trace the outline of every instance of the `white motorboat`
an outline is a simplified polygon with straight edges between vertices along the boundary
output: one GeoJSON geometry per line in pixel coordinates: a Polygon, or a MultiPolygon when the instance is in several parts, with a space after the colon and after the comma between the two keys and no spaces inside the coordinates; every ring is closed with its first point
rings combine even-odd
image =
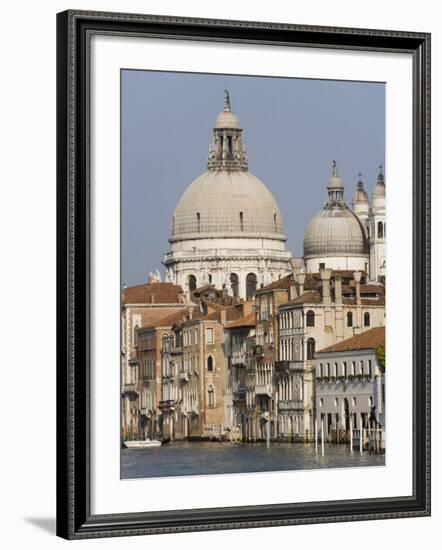
{"type": "Polygon", "coordinates": [[[162,442],[158,440],[153,440],[148,439],[144,440],[130,440],[124,441],[124,446],[129,449],[145,448],[156,447],[160,447],[162,444],[162,442]]]}

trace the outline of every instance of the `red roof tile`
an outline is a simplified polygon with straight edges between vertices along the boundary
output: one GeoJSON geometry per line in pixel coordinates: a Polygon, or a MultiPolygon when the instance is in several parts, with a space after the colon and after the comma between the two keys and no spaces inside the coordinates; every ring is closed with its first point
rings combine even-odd
{"type": "Polygon", "coordinates": [[[150,303],[157,304],[163,304],[182,303],[183,292],[181,286],[166,282],[158,282],[154,283],[147,283],[126,288],[122,290],[122,304],[146,304],[150,303]]]}
{"type": "Polygon", "coordinates": [[[346,351],[370,349],[374,349],[381,345],[385,345],[385,327],[376,327],[362,333],[346,340],[342,341],[318,351],[315,353],[326,353],[346,351]]]}
{"type": "Polygon", "coordinates": [[[291,274],[290,274],[267,285],[257,290],[257,293],[259,293],[271,290],[285,290],[290,288],[290,285],[293,279],[291,274]]]}
{"type": "Polygon", "coordinates": [[[231,322],[227,323],[227,328],[232,328],[251,327],[256,326],[256,314],[257,313],[253,312],[236,320],[231,322]]]}

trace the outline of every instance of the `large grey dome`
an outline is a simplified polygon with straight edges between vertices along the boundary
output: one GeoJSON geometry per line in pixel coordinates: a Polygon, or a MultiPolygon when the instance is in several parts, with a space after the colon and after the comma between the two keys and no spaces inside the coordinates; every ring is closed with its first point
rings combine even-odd
{"type": "Polygon", "coordinates": [[[178,203],[174,212],[171,242],[185,239],[221,237],[264,237],[286,241],[281,213],[275,200],[268,188],[256,177],[248,171],[242,170],[209,170],[192,182],[187,188],[178,203]]]}
{"type": "Polygon", "coordinates": [[[361,223],[356,215],[349,209],[345,203],[328,205],[313,217],[306,229],[304,237],[304,257],[307,258],[334,256],[355,256],[368,254],[368,245],[366,235],[361,223]]]}

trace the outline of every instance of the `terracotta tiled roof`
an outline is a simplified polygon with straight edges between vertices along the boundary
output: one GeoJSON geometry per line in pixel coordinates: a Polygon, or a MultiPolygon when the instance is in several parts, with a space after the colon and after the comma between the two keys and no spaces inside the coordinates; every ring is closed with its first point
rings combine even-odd
{"type": "Polygon", "coordinates": [[[227,328],[234,328],[251,327],[256,326],[256,314],[257,313],[253,312],[236,320],[231,322],[227,323],[227,328]]]}
{"type": "Polygon", "coordinates": [[[218,310],[211,313],[203,317],[202,320],[210,320],[221,321],[221,314],[224,309],[226,313],[226,321],[233,321],[239,319],[242,315],[240,311],[234,306],[229,306],[222,309],[222,310],[218,310]]]}
{"type": "Polygon", "coordinates": [[[317,291],[309,291],[304,293],[300,296],[281,305],[280,307],[282,307],[288,305],[298,304],[311,303],[320,303],[321,301],[321,296],[319,292],[317,291]]]}
{"type": "Polygon", "coordinates": [[[204,303],[209,307],[216,310],[224,309],[225,307],[225,305],[210,301],[206,299],[203,299],[204,303]]]}
{"type": "Polygon", "coordinates": [[[373,349],[377,348],[380,345],[385,345],[385,327],[376,327],[362,333],[353,337],[330,346],[316,352],[317,353],[324,353],[348,351],[356,350],[373,349]]]}
{"type": "Polygon", "coordinates": [[[163,327],[172,327],[174,324],[179,323],[187,319],[188,313],[187,309],[184,308],[179,311],[169,314],[159,319],[157,319],[153,322],[143,327],[140,330],[156,328],[163,327]]]}
{"type": "Polygon", "coordinates": [[[166,282],[158,282],[154,283],[147,283],[126,288],[122,292],[122,304],[146,304],[150,303],[157,304],[163,304],[182,303],[183,292],[181,286],[166,282]]]}
{"type": "Polygon", "coordinates": [[[271,290],[276,290],[283,289],[281,290],[289,289],[291,283],[293,279],[291,274],[290,274],[267,285],[257,290],[257,293],[259,293],[271,290]]]}

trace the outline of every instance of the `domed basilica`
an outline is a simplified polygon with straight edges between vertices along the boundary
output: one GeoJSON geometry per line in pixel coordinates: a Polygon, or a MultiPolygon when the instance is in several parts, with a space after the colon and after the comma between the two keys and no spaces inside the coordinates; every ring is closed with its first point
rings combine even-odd
{"type": "MultiPolygon", "coordinates": [[[[231,110],[229,92],[225,90],[224,109],[217,117],[209,149],[207,171],[193,181],[184,192],[174,211],[169,251],[164,258],[166,280],[181,286],[188,293],[209,284],[226,291],[232,296],[240,298],[252,298],[257,289],[292,273],[292,256],[285,246],[286,240],[281,212],[272,194],[262,181],[248,171],[248,162],[239,119],[231,110]]],[[[338,270],[364,271],[370,280],[384,279],[385,270],[385,183],[382,168],[374,188],[371,207],[361,179],[357,184],[350,209],[344,198],[344,186],[336,165],[333,161],[332,175],[327,186],[328,198],[322,210],[313,217],[306,229],[304,239],[304,271],[314,273],[325,267],[338,270]]]]}
{"type": "Polygon", "coordinates": [[[187,188],[175,208],[170,239],[171,251],[165,255],[166,279],[180,285],[186,292],[211,283],[217,288],[224,288],[233,296],[250,299],[258,288],[292,272],[291,255],[285,248],[286,239],[281,213],[275,199],[264,183],[248,171],[248,164],[239,120],[231,110],[229,94],[225,90],[224,109],[217,117],[209,150],[207,171],[192,182],[187,188]]]}

